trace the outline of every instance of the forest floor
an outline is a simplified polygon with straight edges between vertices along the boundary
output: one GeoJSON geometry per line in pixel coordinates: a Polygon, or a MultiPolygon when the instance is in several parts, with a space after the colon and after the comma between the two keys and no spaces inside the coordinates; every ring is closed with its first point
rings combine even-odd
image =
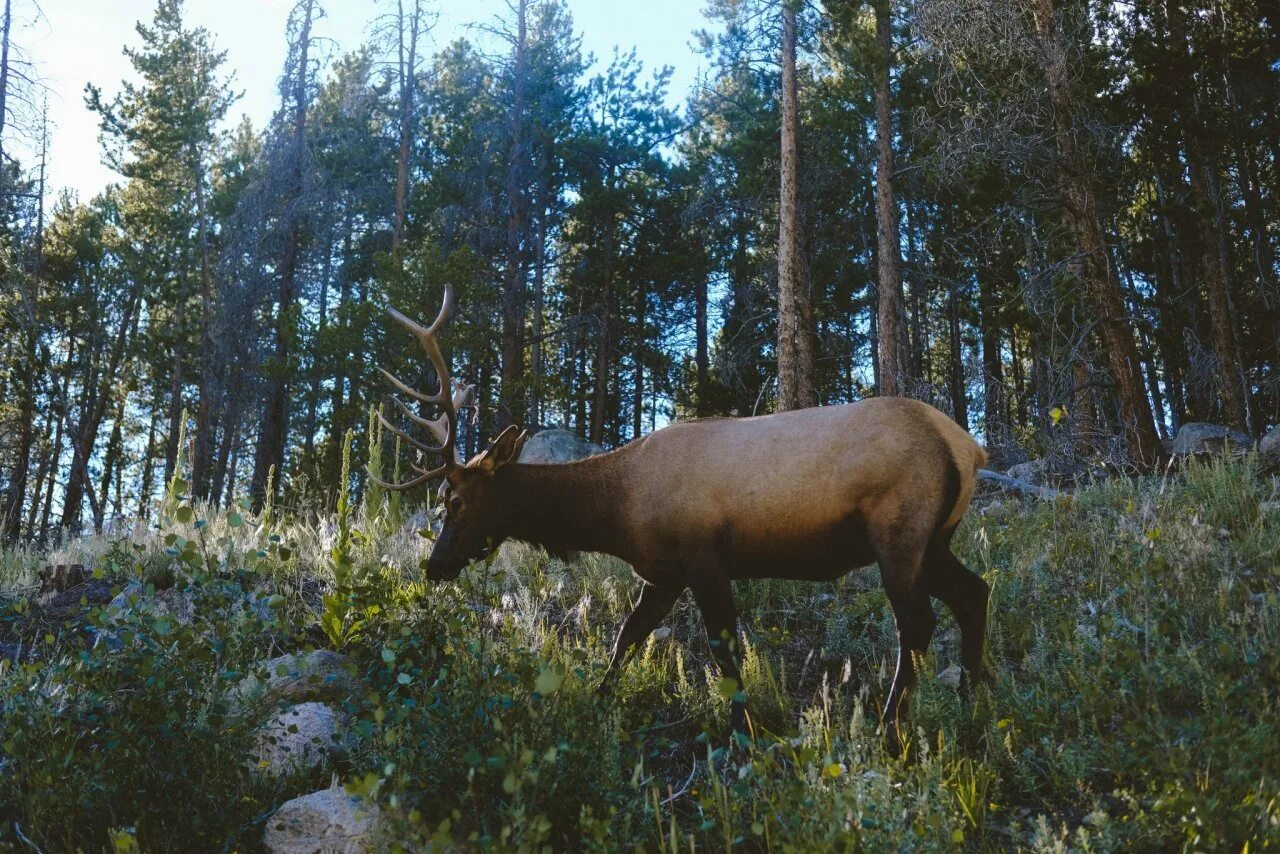
{"type": "Polygon", "coordinates": [[[992,677],[966,706],[951,682],[958,644],[954,623],[944,608],[912,711],[913,761],[892,760],[883,749],[876,712],[888,688],[896,646],[891,615],[874,567],[832,584],[762,581],[737,586],[747,653],[745,676],[757,737],[751,748],[727,747],[727,715],[692,602],[684,600],[624,673],[612,703],[594,694],[611,639],[639,588],[626,566],[594,555],[566,564],[512,544],[455,583],[427,588],[417,567],[430,545],[395,503],[329,513],[201,513],[172,486],[163,525],[68,541],[50,555],[10,550],[0,561],[0,847],[42,850],[256,850],[278,805],[337,780],[377,805],[379,846],[532,849],[907,850],[951,848],[1061,850],[1253,850],[1280,845],[1280,485],[1246,461],[1193,464],[1173,478],[1100,482],[1052,503],[1003,496],[974,507],[957,537],[958,553],[992,584],[988,657],[992,677]],[[341,650],[359,684],[332,701],[345,736],[315,767],[269,775],[252,757],[261,724],[279,711],[270,697],[246,703],[237,691],[269,658],[311,648],[341,650]],[[76,561],[93,569],[91,581],[50,603],[36,594],[40,566],[76,561]],[[173,608],[143,607],[167,595],[173,608]]]}

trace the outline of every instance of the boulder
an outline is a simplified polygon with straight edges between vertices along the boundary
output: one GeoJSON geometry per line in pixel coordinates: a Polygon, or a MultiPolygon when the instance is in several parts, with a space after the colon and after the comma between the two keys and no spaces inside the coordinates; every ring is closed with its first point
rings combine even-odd
{"type": "Polygon", "coordinates": [[[329,788],[296,798],[285,803],[267,820],[264,835],[264,847],[273,854],[355,854],[374,850],[381,817],[376,806],[339,788],[329,788]]]}
{"type": "Polygon", "coordinates": [[[245,677],[232,689],[230,699],[233,708],[242,708],[245,704],[255,702],[282,702],[297,703],[311,701],[342,703],[362,690],[362,685],[356,674],[355,665],[345,655],[327,650],[316,650],[309,652],[282,655],[264,663],[261,668],[265,673],[265,680],[255,673],[245,677]]]}
{"type": "Polygon", "coordinates": [[[571,431],[560,429],[548,429],[539,432],[527,440],[517,461],[521,463],[559,463],[573,461],[604,452],[605,448],[581,438],[571,431]]]}
{"type": "Polygon", "coordinates": [[[156,616],[169,616],[179,623],[189,625],[195,619],[195,609],[194,598],[190,590],[173,587],[155,591],[154,595],[148,595],[146,586],[137,581],[130,581],[110,602],[108,607],[122,613],[127,612],[140,611],[156,616]]]}
{"type": "Polygon", "coordinates": [[[1243,454],[1249,451],[1253,444],[1251,438],[1247,435],[1220,425],[1196,422],[1183,424],[1173,441],[1172,454],[1178,456],[1223,453],[1243,454]]]}
{"type": "Polygon", "coordinates": [[[1280,467],[1280,425],[1269,431],[1259,442],[1258,450],[1260,455],[1269,466],[1280,467]]]}
{"type": "Polygon", "coordinates": [[[128,583],[107,605],[104,616],[105,628],[95,630],[95,645],[104,644],[110,649],[119,650],[123,645],[117,626],[118,621],[126,615],[139,615],[154,619],[166,617],[181,625],[190,625],[195,621],[196,612],[193,592],[189,589],[172,587],[149,594],[146,586],[137,580],[128,583]]]}
{"type": "Polygon", "coordinates": [[[256,734],[251,760],[251,767],[265,776],[276,777],[300,771],[310,771],[323,766],[334,756],[342,752],[342,728],[339,713],[324,703],[308,702],[285,709],[261,727],[256,734]]]}
{"type": "Polygon", "coordinates": [[[1013,479],[1036,485],[1043,485],[1047,484],[1049,469],[1048,462],[1043,459],[1037,459],[1011,466],[1007,471],[1007,476],[1013,479]]]}

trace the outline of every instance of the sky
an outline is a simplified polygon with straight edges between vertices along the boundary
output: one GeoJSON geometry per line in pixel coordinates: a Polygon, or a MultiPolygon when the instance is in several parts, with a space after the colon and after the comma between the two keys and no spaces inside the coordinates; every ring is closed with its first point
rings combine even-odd
{"type": "MultiPolygon", "coordinates": [[[[53,129],[49,160],[51,194],[65,186],[85,201],[118,177],[101,162],[97,117],[84,107],[85,83],[93,82],[108,98],[118,91],[122,80],[132,78],[132,70],[121,48],[139,43],[134,24],[151,18],[154,0],[38,0],[44,18],[31,22],[32,0],[15,1],[16,38],[27,48],[48,88],[53,129]]],[[[609,61],[614,47],[634,48],[648,70],[671,64],[674,70],[671,88],[672,104],[680,104],[696,79],[700,60],[691,47],[693,30],[705,27],[700,0],[648,0],[624,3],[613,0],[567,0],[586,53],[594,53],[598,64],[609,61]]],[[[210,30],[218,48],[227,52],[226,70],[234,73],[234,88],[244,94],[228,116],[229,127],[247,114],[257,128],[264,126],[278,100],[277,85],[285,54],[284,29],[286,14],[293,0],[186,0],[187,21],[210,30]]],[[[315,27],[331,57],[355,48],[365,40],[371,20],[393,6],[386,0],[321,0],[328,16],[315,27]]],[[[491,22],[508,8],[505,0],[436,0],[438,23],[428,40],[429,53],[463,35],[478,41],[487,38],[471,25],[491,22]]]]}

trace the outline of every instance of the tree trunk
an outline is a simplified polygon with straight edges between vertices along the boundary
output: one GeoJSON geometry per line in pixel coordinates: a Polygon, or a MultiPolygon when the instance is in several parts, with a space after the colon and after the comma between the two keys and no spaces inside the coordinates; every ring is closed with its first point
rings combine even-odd
{"type": "Polygon", "coordinates": [[[1075,115],[1069,85],[1064,39],[1054,9],[1054,0],[1034,0],[1033,13],[1042,48],[1044,65],[1054,120],[1060,184],[1066,214],[1084,261],[1084,282],[1086,294],[1097,316],[1115,387],[1122,421],[1126,426],[1126,443],[1131,461],[1145,469],[1154,466],[1159,460],[1161,447],[1150,408],[1143,390],[1138,353],[1125,311],[1118,279],[1105,251],[1095,197],[1089,183],[1086,157],[1076,140],[1075,115]]]}
{"type": "Polygon", "coordinates": [[[88,466],[105,411],[111,399],[116,377],[120,374],[130,334],[134,327],[133,318],[139,302],[141,285],[136,283],[127,300],[117,333],[108,356],[103,378],[103,387],[99,392],[87,394],[79,425],[72,440],[72,461],[63,503],[62,527],[76,530],[79,526],[83,499],[86,490],[90,490],[88,466]]]}
{"type": "Polygon", "coordinates": [[[980,277],[979,286],[980,320],[983,375],[983,388],[985,444],[995,459],[1001,462],[1008,449],[1008,434],[1009,418],[1001,348],[1001,334],[1002,315],[995,293],[994,286],[989,273],[980,277]]]}
{"type": "Polygon", "coordinates": [[[143,460],[143,469],[139,483],[137,511],[137,516],[141,521],[149,519],[152,480],[154,475],[154,458],[156,442],[158,415],[158,407],[153,407],[149,425],[147,444],[143,460]]]}
{"type": "Polygon", "coordinates": [[[538,427],[543,425],[543,347],[547,225],[551,195],[549,186],[552,180],[549,154],[545,141],[542,149],[538,195],[538,211],[537,228],[534,240],[534,282],[532,327],[533,345],[531,351],[531,377],[532,381],[529,417],[533,426],[538,427]]]}
{"type": "Polygon", "coordinates": [[[957,282],[953,278],[948,291],[948,310],[950,338],[949,342],[950,356],[949,384],[953,410],[953,418],[964,429],[969,430],[969,422],[961,334],[960,308],[957,282]]]}
{"type": "MultiPolygon", "coordinates": [[[[1205,150],[1201,137],[1206,123],[1198,83],[1194,77],[1187,83],[1191,88],[1191,116],[1181,115],[1194,212],[1205,240],[1201,253],[1201,264],[1209,311],[1211,343],[1218,362],[1218,388],[1226,424],[1237,431],[1250,432],[1246,387],[1232,315],[1230,291],[1230,266],[1216,166],[1205,150]]],[[[1170,37],[1176,49],[1191,68],[1195,63],[1178,4],[1167,0],[1165,8],[1170,37]]]]}
{"type": "Polygon", "coordinates": [[[503,404],[499,419],[504,423],[520,423],[524,418],[523,404],[524,356],[523,327],[527,283],[523,255],[523,242],[528,230],[524,161],[525,96],[527,55],[527,16],[528,0],[517,0],[515,8],[517,19],[517,33],[514,47],[512,89],[512,105],[509,118],[511,138],[507,167],[506,201],[508,208],[502,305],[501,349],[501,399],[503,404]]]}
{"type": "MultiPolygon", "coordinates": [[[[102,531],[107,520],[106,515],[112,475],[123,455],[123,427],[130,388],[126,387],[120,395],[117,405],[103,463],[103,469],[99,490],[100,494],[95,511],[94,529],[97,533],[102,531]]],[[[118,512],[122,509],[117,507],[118,512]]]]}
{"type": "Polygon", "coordinates": [[[211,495],[215,504],[222,501],[233,447],[239,431],[240,408],[241,404],[238,396],[230,398],[228,410],[224,419],[220,443],[217,458],[211,495]]]}
{"type": "Polygon", "coordinates": [[[408,21],[408,37],[406,42],[406,18],[404,10],[404,0],[398,0],[397,13],[399,98],[399,142],[392,243],[393,254],[398,260],[401,256],[407,210],[409,163],[413,140],[413,132],[416,115],[415,105],[417,66],[417,52],[422,12],[420,0],[413,0],[413,10],[408,21]]]}
{"type": "Polygon", "coordinates": [[[695,404],[695,416],[704,417],[710,414],[708,396],[710,392],[709,370],[708,311],[708,282],[706,276],[699,276],[695,284],[695,367],[696,371],[695,404]]]}
{"type": "MultiPolygon", "coordinates": [[[[601,304],[599,339],[596,360],[595,381],[589,440],[597,444],[604,444],[604,430],[608,405],[608,387],[612,345],[610,332],[613,294],[612,270],[610,270],[604,282],[601,304]]],[[[612,251],[612,241],[610,241],[607,253],[612,251]]]]}
{"type": "Polygon", "coordinates": [[[878,270],[877,289],[877,326],[878,394],[883,395],[903,395],[908,387],[903,356],[904,329],[902,304],[903,300],[900,261],[900,235],[897,205],[893,186],[895,163],[891,106],[890,75],[892,60],[892,18],[890,0],[876,0],[875,5],[877,55],[875,93],[877,166],[876,175],[877,251],[878,270]]]}
{"type": "Polygon", "coordinates": [[[208,473],[213,448],[212,419],[215,378],[215,354],[212,336],[214,317],[213,281],[204,186],[205,177],[201,153],[193,150],[191,154],[193,159],[200,259],[201,337],[199,392],[197,412],[195,445],[192,476],[192,494],[201,499],[209,497],[208,473]]]}
{"type": "Polygon", "coordinates": [[[637,324],[637,338],[634,356],[633,429],[632,439],[638,439],[642,435],[644,398],[644,359],[646,351],[646,332],[645,328],[647,295],[645,284],[642,280],[638,285],[637,324]]]}
{"type": "Polygon", "coordinates": [[[284,472],[285,448],[288,434],[289,402],[288,366],[292,349],[294,302],[297,292],[297,278],[304,216],[301,209],[308,95],[309,52],[315,0],[306,0],[303,23],[299,33],[300,60],[295,83],[291,175],[289,191],[287,231],[279,278],[279,303],[276,322],[274,365],[267,382],[268,388],[251,485],[254,512],[260,512],[265,503],[268,478],[274,469],[273,490],[278,491],[284,472]]]}
{"type": "MultiPolygon", "coordinates": [[[[18,388],[18,433],[8,491],[0,524],[4,543],[12,545],[21,537],[23,507],[25,502],[32,447],[35,440],[35,427],[37,404],[37,379],[43,372],[38,365],[40,335],[32,283],[25,275],[19,275],[21,326],[19,337],[21,344],[21,360],[15,378],[18,388]]],[[[40,276],[40,251],[38,247],[36,262],[32,275],[37,280],[40,276]]]]}
{"type": "Polygon", "coordinates": [[[809,296],[804,286],[799,263],[798,208],[798,92],[796,62],[796,10],[793,0],[783,0],[782,72],[781,185],[778,258],[779,310],[778,374],[780,410],[791,410],[815,405],[813,340],[811,331],[812,315],[809,296]]]}
{"type": "Polygon", "coordinates": [[[10,80],[10,49],[12,18],[12,0],[5,0],[3,29],[0,44],[0,165],[4,165],[4,134],[7,118],[8,88],[10,80]]]}

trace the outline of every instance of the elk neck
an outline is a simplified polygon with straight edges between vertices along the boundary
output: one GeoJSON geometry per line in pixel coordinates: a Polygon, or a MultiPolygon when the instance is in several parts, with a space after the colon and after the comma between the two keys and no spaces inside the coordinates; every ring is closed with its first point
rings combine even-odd
{"type": "Polygon", "coordinates": [[[621,454],[616,452],[569,463],[557,464],[509,464],[501,469],[496,479],[504,509],[506,536],[545,547],[554,554],[571,550],[603,552],[625,557],[625,543],[621,541],[620,514],[627,499],[625,469],[621,454]]]}

